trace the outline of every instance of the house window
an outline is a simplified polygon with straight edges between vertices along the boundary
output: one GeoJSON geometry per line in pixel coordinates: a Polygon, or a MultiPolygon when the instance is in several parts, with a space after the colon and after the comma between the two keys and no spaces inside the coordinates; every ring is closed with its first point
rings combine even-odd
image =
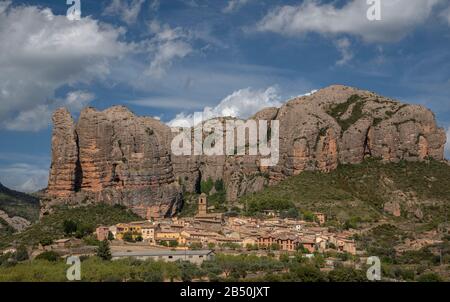
{"type": "Polygon", "coordinates": [[[173,256],[168,256],[169,259],[173,259],[173,256]]]}

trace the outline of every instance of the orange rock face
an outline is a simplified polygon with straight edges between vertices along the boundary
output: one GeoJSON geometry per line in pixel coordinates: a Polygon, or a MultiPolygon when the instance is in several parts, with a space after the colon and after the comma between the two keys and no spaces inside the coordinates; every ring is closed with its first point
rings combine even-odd
{"type": "Polygon", "coordinates": [[[55,112],[53,120],[55,125],[53,135],[52,149],[53,157],[52,167],[49,180],[48,195],[65,203],[80,199],[87,199],[92,202],[102,202],[126,205],[144,217],[149,210],[156,216],[171,216],[180,208],[182,200],[180,188],[175,180],[171,163],[169,151],[166,147],[166,133],[158,131],[154,120],[137,117],[127,109],[123,107],[114,107],[101,112],[88,108],[83,110],[76,126],[67,111],[62,109],[55,112]]]}
{"type": "Polygon", "coordinates": [[[227,190],[227,199],[232,201],[245,194],[261,190],[266,186],[307,170],[329,172],[341,164],[358,164],[368,157],[378,158],[385,162],[397,162],[401,160],[415,161],[430,158],[442,161],[446,138],[445,131],[437,126],[433,113],[422,106],[405,104],[365,91],[343,86],[330,86],[310,96],[300,97],[287,102],[280,108],[267,108],[255,114],[254,120],[279,120],[279,160],[277,166],[264,168],[260,167],[261,156],[236,156],[175,156],[171,153],[170,146],[173,135],[169,127],[154,119],[136,116],[125,107],[117,106],[103,111],[87,108],[82,111],[76,125],[67,110],[59,109],[53,115],[52,162],[48,187],[49,205],[64,203],[76,204],[88,201],[124,204],[144,217],[167,216],[175,214],[182,204],[181,187],[188,192],[198,191],[200,182],[209,178],[213,180],[222,179],[227,190]]]}

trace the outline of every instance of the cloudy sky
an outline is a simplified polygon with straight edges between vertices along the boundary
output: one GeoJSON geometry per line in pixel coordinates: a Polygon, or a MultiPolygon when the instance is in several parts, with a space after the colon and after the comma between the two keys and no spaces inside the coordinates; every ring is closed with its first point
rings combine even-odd
{"type": "Polygon", "coordinates": [[[81,0],[81,20],[69,20],[66,16],[69,7],[65,0],[37,1],[0,1],[0,182],[17,190],[32,191],[46,186],[50,161],[51,113],[56,107],[67,106],[75,117],[83,107],[88,105],[103,109],[115,104],[126,105],[137,114],[157,117],[167,123],[176,124],[196,111],[204,111],[211,115],[233,115],[245,118],[262,107],[278,105],[289,98],[334,84],[343,84],[366,89],[407,102],[425,105],[436,113],[439,124],[450,132],[450,0],[381,0],[381,21],[370,22],[367,18],[367,0],[222,0],[81,0]]]}

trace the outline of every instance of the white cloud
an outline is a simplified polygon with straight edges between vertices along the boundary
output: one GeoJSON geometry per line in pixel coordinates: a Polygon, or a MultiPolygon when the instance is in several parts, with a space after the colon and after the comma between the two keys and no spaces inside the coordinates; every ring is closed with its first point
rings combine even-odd
{"type": "Polygon", "coordinates": [[[89,92],[77,90],[78,91],[73,91],[68,93],[64,102],[64,106],[65,106],[72,112],[78,112],[90,103],[95,97],[95,95],[89,92]]]}
{"type": "Polygon", "coordinates": [[[49,124],[52,114],[50,109],[48,105],[42,105],[37,106],[32,109],[20,112],[14,119],[6,121],[3,123],[6,129],[16,131],[38,131],[47,128],[49,124]]]}
{"type": "Polygon", "coordinates": [[[150,6],[150,10],[154,11],[158,11],[160,6],[160,0],[153,0],[150,5],[149,8],[150,6]]]}
{"type": "Polygon", "coordinates": [[[341,38],[336,41],[336,46],[341,55],[341,59],[336,62],[337,65],[341,66],[346,64],[353,59],[354,54],[350,48],[351,48],[351,43],[349,39],[347,38],[341,38]]]}
{"type": "Polygon", "coordinates": [[[96,97],[93,94],[85,91],[73,91],[68,93],[64,99],[57,99],[51,104],[41,104],[29,110],[22,111],[14,118],[3,121],[3,125],[6,129],[14,131],[29,131],[36,132],[46,128],[50,125],[52,112],[56,107],[67,107],[72,113],[78,112],[96,97]]]}
{"type": "Polygon", "coordinates": [[[381,21],[369,21],[367,18],[367,11],[369,7],[365,1],[357,0],[352,0],[341,7],[335,6],[334,2],[330,4],[324,4],[316,0],[305,0],[301,5],[295,6],[289,5],[278,7],[268,13],[257,25],[258,31],[268,31],[282,34],[290,36],[301,35],[312,32],[328,35],[348,34],[357,36],[368,42],[389,42],[398,41],[419,25],[424,23],[431,15],[434,7],[446,0],[407,0],[381,1],[381,21]]]}
{"type": "Polygon", "coordinates": [[[447,130],[446,134],[447,138],[446,144],[445,147],[445,156],[449,161],[450,159],[450,126],[447,130]]]}
{"type": "Polygon", "coordinates": [[[55,100],[54,92],[59,88],[74,85],[81,82],[87,83],[93,79],[105,77],[109,72],[109,63],[113,60],[119,58],[131,50],[129,45],[120,41],[124,30],[100,23],[90,17],[83,18],[79,21],[69,21],[65,15],[54,15],[50,9],[31,6],[19,6],[15,7],[1,2],[0,17],[0,111],[0,127],[5,127],[12,130],[38,129],[44,127],[52,107],[51,100],[55,100]]]}
{"type": "Polygon", "coordinates": [[[155,35],[147,44],[148,50],[151,57],[151,62],[149,67],[146,71],[146,74],[154,78],[161,78],[165,73],[167,68],[171,66],[173,60],[185,57],[193,51],[192,47],[189,43],[189,33],[184,31],[181,27],[172,28],[167,25],[162,25],[156,21],[152,21],[149,26],[150,31],[155,35]]]}
{"type": "Polygon", "coordinates": [[[243,6],[249,3],[252,0],[229,0],[227,5],[222,11],[225,13],[230,13],[234,12],[238,10],[243,6]]]}
{"type": "Polygon", "coordinates": [[[1,183],[10,188],[15,190],[24,192],[28,193],[35,192],[46,187],[48,183],[48,167],[25,163],[15,163],[10,165],[4,166],[0,166],[0,175],[2,175],[1,183]]]}
{"type": "MultiPolygon", "coordinates": [[[[251,116],[260,110],[267,107],[277,107],[281,105],[280,101],[280,97],[276,88],[272,86],[268,88],[260,90],[254,90],[250,88],[242,89],[236,91],[222,100],[216,107],[205,107],[202,113],[203,120],[205,120],[217,117],[235,117],[245,119],[251,116]]],[[[187,124],[193,125],[194,121],[194,114],[179,113],[174,119],[167,123],[170,127],[180,127],[187,124]]]]}
{"type": "MultiPolygon", "coordinates": [[[[131,2],[127,0],[112,0],[109,6],[106,7],[105,11],[105,15],[119,16],[123,22],[129,25],[135,23],[140,13],[143,4],[146,0],[132,0],[131,2]]],[[[156,3],[152,2],[152,7],[156,3]]],[[[158,6],[160,2],[156,1],[158,6]]]]}
{"type": "Polygon", "coordinates": [[[450,6],[442,12],[441,16],[448,24],[450,27],[450,6]]]}

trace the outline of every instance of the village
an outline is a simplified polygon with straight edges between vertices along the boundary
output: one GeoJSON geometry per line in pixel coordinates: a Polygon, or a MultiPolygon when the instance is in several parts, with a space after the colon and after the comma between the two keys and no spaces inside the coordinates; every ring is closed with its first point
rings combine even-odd
{"type": "Polygon", "coordinates": [[[266,211],[266,218],[260,219],[244,217],[226,217],[222,214],[208,212],[207,194],[201,194],[198,200],[198,211],[194,217],[156,219],[127,223],[120,223],[115,225],[97,227],[95,234],[99,241],[110,240],[113,259],[131,257],[146,259],[150,258],[175,261],[179,259],[185,259],[195,263],[199,261],[194,258],[208,258],[216,251],[223,253],[232,253],[252,252],[260,255],[287,253],[301,250],[308,257],[314,257],[314,253],[323,253],[329,251],[357,255],[356,244],[352,238],[354,234],[351,230],[335,233],[330,232],[328,228],[323,226],[326,221],[326,215],[322,213],[314,213],[316,219],[312,222],[290,219],[280,219],[275,211],[266,211]]]}

